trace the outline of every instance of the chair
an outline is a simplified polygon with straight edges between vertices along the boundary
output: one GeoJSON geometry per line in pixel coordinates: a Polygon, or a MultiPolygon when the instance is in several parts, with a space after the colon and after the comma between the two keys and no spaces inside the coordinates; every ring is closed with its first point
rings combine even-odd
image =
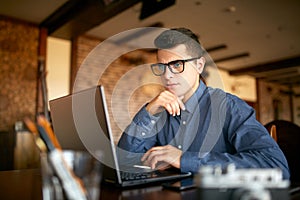
{"type": "Polygon", "coordinates": [[[300,183],[300,157],[298,154],[300,146],[300,127],[293,123],[288,121],[282,120],[275,120],[266,124],[265,127],[269,132],[273,139],[276,141],[283,152],[288,162],[290,170],[291,176],[290,180],[292,185],[299,185],[300,183]]]}
{"type": "Polygon", "coordinates": [[[14,155],[15,139],[15,135],[13,132],[5,131],[0,131],[0,171],[5,170],[12,170],[14,167],[14,155]]]}
{"type": "Polygon", "coordinates": [[[266,127],[268,130],[272,138],[277,142],[277,138],[276,125],[272,124],[272,125],[269,126],[271,127],[266,127]]]}

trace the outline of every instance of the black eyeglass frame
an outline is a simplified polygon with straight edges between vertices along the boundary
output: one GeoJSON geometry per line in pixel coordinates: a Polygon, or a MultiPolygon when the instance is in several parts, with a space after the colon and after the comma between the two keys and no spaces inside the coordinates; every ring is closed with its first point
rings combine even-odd
{"type": "Polygon", "coordinates": [[[199,57],[189,58],[191,59],[180,60],[176,60],[166,63],[159,63],[151,64],[151,69],[153,74],[157,76],[162,76],[166,71],[166,67],[168,67],[170,71],[174,74],[178,74],[183,72],[185,68],[185,63],[188,62],[198,59],[202,58],[201,57],[200,55],[199,57]],[[177,63],[178,62],[182,62],[183,66],[182,67],[182,71],[178,71],[174,72],[170,65],[173,63],[177,63]],[[158,74],[154,72],[154,67],[157,67],[159,65],[163,65],[164,67],[162,73],[158,74]]]}

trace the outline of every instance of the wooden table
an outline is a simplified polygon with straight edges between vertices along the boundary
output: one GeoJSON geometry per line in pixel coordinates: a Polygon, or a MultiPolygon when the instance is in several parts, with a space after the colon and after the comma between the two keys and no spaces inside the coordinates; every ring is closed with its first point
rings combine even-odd
{"type": "MultiPolygon", "coordinates": [[[[26,169],[23,170],[0,171],[0,199],[6,200],[13,199],[11,200],[20,199],[42,199],[42,180],[41,173],[40,169],[26,169]]],[[[122,190],[111,186],[106,185],[102,185],[100,193],[100,199],[118,200],[125,199],[146,199],[165,200],[170,199],[174,200],[185,199],[191,200],[190,195],[196,195],[196,189],[188,190],[184,192],[179,192],[167,190],[163,189],[161,185],[156,185],[131,189],[122,190]]]]}
{"type": "MultiPolygon", "coordinates": [[[[0,200],[11,200],[20,199],[24,200],[31,199],[43,199],[42,192],[42,178],[40,169],[26,169],[22,170],[0,171],[0,200]]],[[[99,199],[110,200],[120,200],[124,199],[137,200],[143,199],[144,200],[170,200],[168,199],[177,200],[182,200],[205,199],[219,199],[219,197],[213,197],[217,194],[211,193],[209,194],[211,198],[205,198],[201,197],[201,194],[198,189],[192,189],[180,192],[168,190],[159,185],[150,186],[124,190],[110,186],[106,185],[101,185],[100,195],[99,199]]],[[[279,195],[276,194],[274,199],[282,199],[282,193],[278,193],[279,195]]],[[[295,200],[300,198],[299,194],[295,196],[290,198],[290,200],[295,200]]],[[[289,199],[288,196],[284,192],[283,196],[287,197],[283,199],[289,199]]]]}
{"type": "Polygon", "coordinates": [[[23,170],[0,171],[0,199],[6,200],[23,199],[42,199],[42,181],[41,176],[40,169],[25,169],[23,170]]]}

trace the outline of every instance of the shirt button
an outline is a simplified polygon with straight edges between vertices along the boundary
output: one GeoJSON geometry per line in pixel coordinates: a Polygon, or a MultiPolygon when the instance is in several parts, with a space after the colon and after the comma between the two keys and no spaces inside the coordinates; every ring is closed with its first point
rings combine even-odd
{"type": "Polygon", "coordinates": [[[141,133],[143,137],[144,136],[147,134],[144,132],[141,133]]]}
{"type": "Polygon", "coordinates": [[[186,121],[181,122],[184,124],[182,125],[186,125],[186,121]]]}
{"type": "Polygon", "coordinates": [[[155,124],[155,120],[151,120],[151,123],[154,124],[155,124]]]}
{"type": "Polygon", "coordinates": [[[180,145],[178,145],[178,148],[181,149],[183,147],[180,145]]]}

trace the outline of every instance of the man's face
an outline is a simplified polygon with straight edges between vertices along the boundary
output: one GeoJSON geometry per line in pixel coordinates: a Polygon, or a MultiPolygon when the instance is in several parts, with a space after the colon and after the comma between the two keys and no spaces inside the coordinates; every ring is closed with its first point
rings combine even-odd
{"type": "MultiPolygon", "coordinates": [[[[161,75],[161,79],[163,84],[165,88],[171,92],[179,97],[183,97],[183,101],[187,100],[196,90],[199,84],[199,75],[202,71],[204,64],[204,59],[202,56],[200,59],[188,62],[185,62],[184,69],[183,73],[175,74],[170,71],[168,67],[166,69],[165,74],[161,75]]],[[[182,44],[175,47],[171,49],[163,50],[158,50],[157,57],[159,63],[163,63],[165,64],[175,60],[184,60],[192,58],[186,51],[186,47],[182,44]]]]}

